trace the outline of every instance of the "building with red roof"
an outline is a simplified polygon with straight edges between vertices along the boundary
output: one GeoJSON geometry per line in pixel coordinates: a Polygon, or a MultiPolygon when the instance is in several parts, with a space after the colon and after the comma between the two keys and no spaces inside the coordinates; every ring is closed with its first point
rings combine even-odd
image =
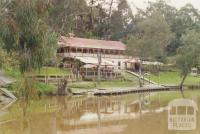
{"type": "MultiPolygon", "coordinates": [[[[84,63],[85,64],[90,64],[97,65],[98,63],[98,55],[100,55],[102,63],[109,63],[109,67],[112,66],[112,68],[116,70],[121,69],[125,69],[129,66],[127,61],[129,61],[133,59],[132,57],[125,55],[126,49],[126,45],[119,41],[100,40],[94,39],[90,39],[74,37],[69,37],[61,36],[60,41],[59,39],[57,53],[62,57],[66,59],[73,59],[78,60],[84,63]]],[[[73,68],[73,61],[69,61],[65,62],[64,66],[69,68],[73,68]]]]}

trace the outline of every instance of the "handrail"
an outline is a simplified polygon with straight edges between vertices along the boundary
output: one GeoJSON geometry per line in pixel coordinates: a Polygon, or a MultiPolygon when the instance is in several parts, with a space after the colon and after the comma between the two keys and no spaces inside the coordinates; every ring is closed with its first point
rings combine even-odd
{"type": "MultiPolygon", "coordinates": [[[[65,57],[73,57],[77,56],[78,57],[97,57],[97,54],[93,53],[58,53],[58,55],[65,57]]],[[[112,58],[116,59],[114,58],[118,59],[116,58],[123,59],[125,58],[126,59],[131,59],[134,57],[126,55],[119,54],[121,55],[107,54],[102,54],[102,57],[105,58],[112,58]]]]}

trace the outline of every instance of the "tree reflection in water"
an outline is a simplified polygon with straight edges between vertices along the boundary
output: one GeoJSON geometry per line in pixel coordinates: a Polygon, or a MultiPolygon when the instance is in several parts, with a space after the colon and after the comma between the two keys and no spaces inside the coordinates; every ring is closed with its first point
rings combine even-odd
{"type": "Polygon", "coordinates": [[[10,116],[16,117],[15,121],[10,122],[0,125],[0,134],[55,134],[112,134],[121,134],[119,133],[128,134],[132,134],[133,131],[137,133],[144,134],[157,134],[159,133],[168,134],[167,125],[167,118],[166,109],[161,107],[159,102],[153,101],[147,103],[146,99],[149,99],[150,97],[146,97],[142,94],[136,94],[134,95],[115,96],[99,97],[86,97],[82,96],[76,97],[47,97],[37,101],[31,102],[32,103],[28,108],[26,115],[27,116],[23,116],[23,108],[20,104],[20,102],[18,102],[11,107],[8,111],[10,116]],[[22,109],[18,111],[19,115],[15,113],[16,109],[22,109]],[[17,115],[19,116],[12,116],[17,115]]]}

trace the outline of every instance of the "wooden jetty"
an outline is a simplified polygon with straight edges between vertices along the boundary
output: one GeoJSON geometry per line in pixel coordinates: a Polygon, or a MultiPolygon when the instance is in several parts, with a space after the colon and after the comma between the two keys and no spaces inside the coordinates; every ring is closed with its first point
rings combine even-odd
{"type": "Polygon", "coordinates": [[[122,89],[124,90],[116,89],[109,90],[107,89],[100,89],[96,91],[93,93],[95,96],[108,95],[118,95],[125,94],[136,93],[151,92],[166,91],[170,91],[178,89],[176,87],[172,88],[172,87],[163,86],[153,85],[154,86],[138,87],[130,89],[122,89]]]}
{"type": "Polygon", "coordinates": [[[3,95],[8,97],[14,100],[18,100],[17,99],[11,92],[4,88],[0,88],[0,93],[3,94],[3,95]]]}
{"type": "Polygon", "coordinates": [[[2,96],[6,97],[5,96],[8,98],[15,100],[17,99],[12,93],[5,88],[3,88],[10,84],[15,82],[16,81],[12,79],[5,75],[3,71],[1,69],[0,71],[0,98],[2,96]]]}

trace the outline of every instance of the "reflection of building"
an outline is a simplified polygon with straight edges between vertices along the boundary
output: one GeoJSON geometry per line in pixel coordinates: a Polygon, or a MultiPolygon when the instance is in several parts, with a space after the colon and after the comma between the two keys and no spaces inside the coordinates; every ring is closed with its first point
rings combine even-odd
{"type": "MultiPolygon", "coordinates": [[[[57,98],[53,97],[37,102],[37,105],[33,104],[33,111],[31,107],[30,115],[26,116],[29,118],[19,117],[17,116],[14,108],[12,112],[18,118],[7,122],[6,121],[6,125],[0,125],[0,134],[9,133],[7,132],[18,134],[28,134],[26,133],[35,134],[132,134],[133,132],[137,134],[145,134],[149,133],[154,134],[167,134],[170,132],[167,128],[167,110],[164,106],[164,109],[159,108],[159,103],[157,108],[155,105],[156,103],[147,106],[146,109],[144,106],[140,111],[138,96],[133,95],[120,96],[98,97],[58,97],[57,98]],[[154,108],[149,108],[153,106],[154,108]]],[[[15,107],[22,112],[20,115],[23,116],[22,111],[20,107],[15,107]]],[[[192,132],[199,133],[199,128],[192,132]]]]}
{"type": "MultiPolygon", "coordinates": [[[[63,132],[72,130],[77,129],[85,128],[92,129],[97,127],[98,126],[109,128],[110,127],[114,127],[119,128],[125,125],[125,123],[123,122],[133,119],[138,118],[140,113],[139,112],[139,106],[138,102],[134,103],[125,101],[126,100],[120,100],[120,97],[111,97],[113,98],[105,97],[101,98],[97,97],[93,98],[94,97],[84,100],[75,101],[66,103],[64,111],[65,111],[65,114],[60,115],[57,119],[60,124],[59,123],[58,131],[63,132]]],[[[109,130],[110,132],[113,130],[109,130]]]]}
{"type": "MultiPolygon", "coordinates": [[[[122,43],[119,41],[109,41],[103,40],[89,39],[73,37],[66,37],[62,36],[59,41],[58,43],[59,47],[57,51],[58,55],[60,55],[64,60],[64,67],[72,68],[76,68],[77,64],[86,65],[86,67],[82,66],[82,68],[89,70],[88,76],[95,76],[97,72],[93,70],[91,74],[91,68],[96,68],[99,64],[99,59],[101,59],[101,64],[102,72],[103,72],[107,71],[107,73],[110,77],[109,72],[114,73],[113,69],[116,70],[121,69],[125,69],[128,67],[134,69],[135,69],[135,63],[131,62],[132,63],[128,62],[125,61],[129,61],[133,58],[132,57],[126,56],[125,53],[126,49],[126,45],[122,43]]],[[[112,75],[113,77],[116,75],[112,75]]],[[[81,73],[84,74],[86,73],[81,73]]]]}

